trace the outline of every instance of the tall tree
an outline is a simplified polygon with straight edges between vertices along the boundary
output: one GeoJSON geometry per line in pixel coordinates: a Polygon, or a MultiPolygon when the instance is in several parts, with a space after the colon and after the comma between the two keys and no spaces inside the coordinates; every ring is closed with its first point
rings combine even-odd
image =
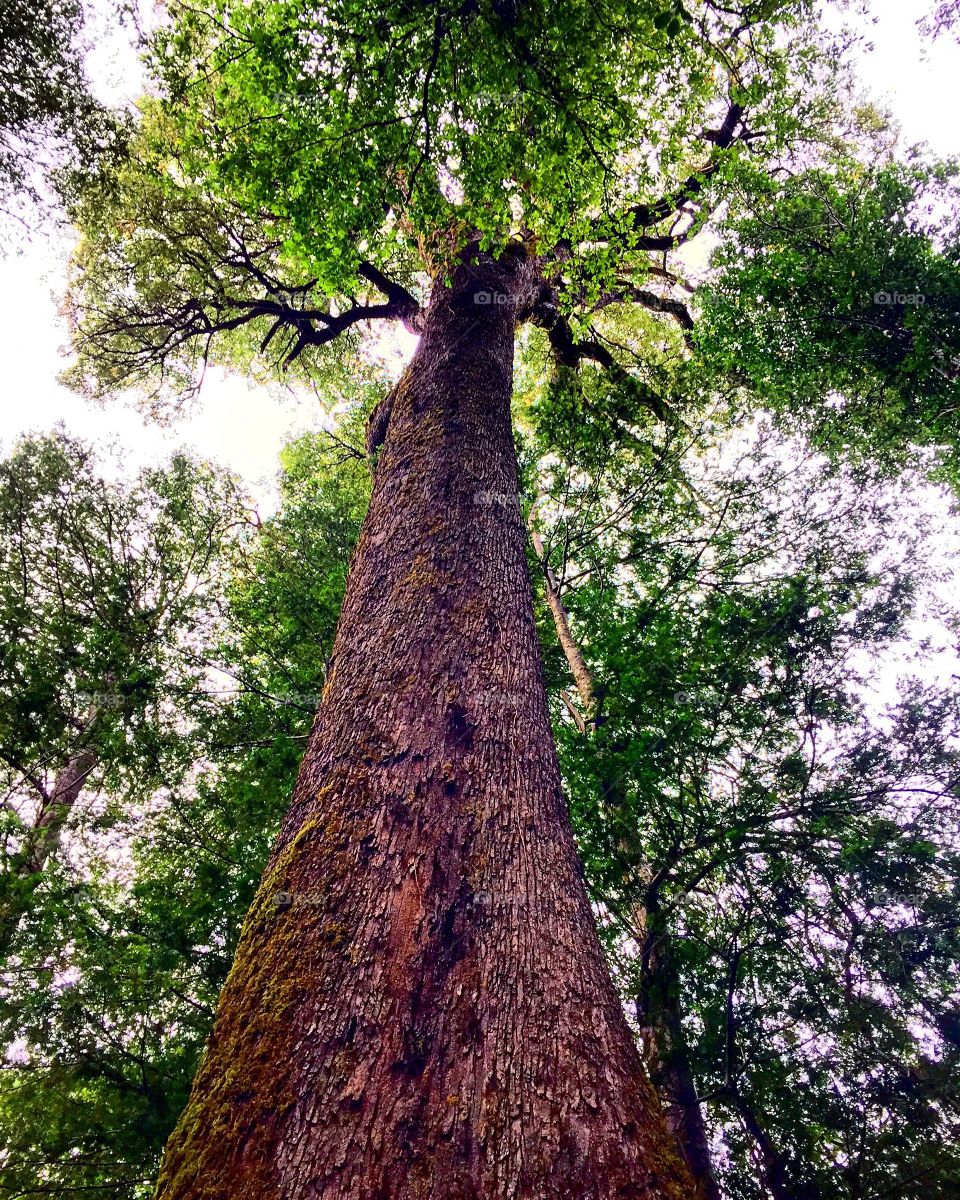
{"type": "Polygon", "coordinates": [[[0,948],[6,952],[21,920],[29,913],[65,831],[104,785],[124,778],[131,805],[136,802],[138,780],[145,793],[178,764],[178,708],[168,709],[158,697],[158,687],[190,691],[202,666],[192,659],[191,639],[211,608],[210,585],[228,529],[245,520],[241,498],[231,479],[180,456],[166,469],[148,470],[129,488],[103,478],[90,449],[60,434],[22,442],[0,465],[0,616],[4,646],[0,669],[0,770],[4,797],[0,921],[0,948]]]}
{"type": "Polygon", "coordinates": [[[322,700],[288,814],[242,934],[210,1043],[160,1175],[161,1198],[316,1193],[334,1197],[559,1195],[573,1197],[684,1196],[692,1185],[669,1137],[603,960],[560,788],[534,624],[511,421],[515,336],[524,322],[546,327],[559,371],[594,363],[614,381],[620,425],[670,415],[669,377],[653,357],[637,369],[589,326],[597,310],[636,306],[660,321],[659,340],[682,345],[694,322],[665,259],[702,226],[746,149],[762,143],[770,167],[802,132],[828,132],[833,105],[817,85],[832,59],[809,25],[807,3],[749,5],[621,3],[519,6],[494,2],[448,7],[355,4],[185,7],[157,40],[155,63],[166,101],[146,110],[136,157],[75,202],[84,234],[75,299],[79,381],[99,390],[152,380],[156,396],[195,383],[212,356],[235,363],[272,356],[306,375],[326,368],[329,344],[366,320],[402,320],[422,335],[408,370],[371,416],[367,448],[377,463],[372,496],[352,568],[322,700]]]}

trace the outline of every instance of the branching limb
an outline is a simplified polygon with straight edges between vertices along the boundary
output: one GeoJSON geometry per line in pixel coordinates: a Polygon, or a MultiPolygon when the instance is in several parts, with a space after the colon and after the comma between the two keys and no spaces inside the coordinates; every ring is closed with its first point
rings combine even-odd
{"type": "Polygon", "coordinates": [[[639,304],[647,309],[673,317],[684,331],[685,339],[689,342],[688,333],[694,329],[694,319],[687,306],[683,301],[667,296],[655,291],[624,282],[618,283],[615,289],[602,295],[590,311],[597,311],[611,305],[631,302],[639,304]]]}
{"type": "Polygon", "coordinates": [[[189,355],[200,360],[200,368],[187,391],[197,391],[214,341],[219,336],[258,322],[271,322],[258,345],[262,354],[281,336],[280,366],[286,371],[309,346],[322,347],[361,321],[401,320],[411,329],[418,326],[422,310],[414,296],[372,263],[361,263],[357,274],[384,295],[384,301],[360,303],[353,299],[343,312],[331,312],[326,300],[310,303],[314,283],[284,283],[272,276],[262,261],[264,252],[251,250],[232,228],[227,248],[206,242],[202,256],[186,245],[178,245],[181,258],[193,268],[188,278],[171,280],[170,291],[149,303],[126,300],[123,305],[98,306],[88,303],[78,327],[77,344],[90,358],[109,365],[112,376],[122,384],[158,372],[162,379],[170,368],[179,366],[189,355]]]}
{"type": "Polygon", "coordinates": [[[743,108],[738,104],[731,104],[719,128],[703,131],[703,140],[716,148],[705,167],[687,176],[675,189],[651,204],[638,204],[612,215],[599,218],[594,224],[591,236],[603,241],[628,240],[633,248],[655,252],[667,252],[684,244],[702,225],[702,196],[709,181],[718,174],[725,160],[724,152],[738,142],[749,140],[753,135],[742,126],[743,108]],[[677,218],[686,213],[693,217],[692,223],[680,232],[648,233],[672,218],[677,218]]]}
{"type": "Polygon", "coordinates": [[[625,389],[642,405],[651,411],[662,423],[670,423],[672,419],[671,413],[658,394],[639,378],[631,374],[619,363],[610,350],[595,338],[576,342],[568,321],[554,310],[549,315],[549,323],[539,314],[534,315],[534,323],[546,325],[550,343],[561,365],[575,369],[583,360],[593,361],[605,370],[612,381],[625,389]]]}

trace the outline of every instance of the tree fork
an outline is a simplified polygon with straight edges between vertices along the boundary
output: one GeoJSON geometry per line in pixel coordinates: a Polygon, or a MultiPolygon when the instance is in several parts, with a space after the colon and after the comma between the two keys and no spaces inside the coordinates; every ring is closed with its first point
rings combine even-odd
{"type": "Polygon", "coordinates": [[[680,1200],[693,1194],[605,966],[563,802],[547,708],[525,556],[510,408],[515,319],[528,303],[535,267],[522,253],[459,265],[450,286],[436,285],[417,351],[393,395],[369,510],[353,560],[328,680],[288,814],[250,912],[190,1100],[166,1151],[157,1193],[160,1200],[267,1200],[532,1199],[680,1200]]]}

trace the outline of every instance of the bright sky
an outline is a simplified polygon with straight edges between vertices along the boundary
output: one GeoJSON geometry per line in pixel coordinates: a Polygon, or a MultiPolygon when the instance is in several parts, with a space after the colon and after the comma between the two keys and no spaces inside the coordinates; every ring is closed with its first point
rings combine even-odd
{"type": "MultiPolygon", "coordinates": [[[[278,451],[288,436],[321,423],[315,402],[284,403],[239,379],[210,372],[196,414],[166,431],[146,422],[130,403],[112,402],[106,409],[92,406],[60,385],[56,377],[65,364],[59,349],[67,337],[57,310],[57,296],[62,293],[65,247],[39,236],[18,255],[0,262],[0,355],[4,364],[0,397],[0,450],[7,451],[18,433],[47,430],[60,421],[69,431],[97,443],[114,442],[122,451],[125,463],[132,467],[167,456],[176,445],[185,445],[236,470],[264,496],[275,473],[278,451]]],[[[955,118],[960,104],[960,48],[950,37],[924,47],[914,24],[928,9],[933,0],[874,0],[875,24],[864,29],[875,48],[861,56],[860,74],[874,99],[886,103],[903,126],[905,142],[925,140],[940,154],[960,154],[960,122],[955,118]]],[[[90,61],[91,74],[104,98],[114,102],[134,99],[139,88],[139,69],[124,32],[107,25],[92,31],[96,47],[90,61]]]]}

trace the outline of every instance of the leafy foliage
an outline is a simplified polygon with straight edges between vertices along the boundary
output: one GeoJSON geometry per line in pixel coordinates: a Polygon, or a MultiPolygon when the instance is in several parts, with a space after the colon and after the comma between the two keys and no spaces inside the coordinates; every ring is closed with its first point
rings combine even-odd
{"type": "Polygon", "coordinates": [[[83,66],[84,9],[80,0],[40,0],[39,4],[18,0],[3,0],[0,10],[0,214],[21,219],[23,198],[39,198],[38,166],[74,167],[94,161],[109,145],[117,128],[116,122],[92,96],[83,66]]]}
{"type": "Polygon", "coordinates": [[[22,918],[65,824],[82,813],[96,824],[110,823],[111,805],[89,811],[62,782],[79,770],[79,791],[104,788],[126,794],[130,805],[183,765],[179,732],[181,698],[194,689],[200,668],[192,646],[211,616],[209,599],[219,546],[231,525],[243,521],[242,501],[232,479],[181,456],[167,468],[146,471],[127,489],[100,476],[90,450],[61,434],[20,443],[0,468],[0,620],[4,647],[0,665],[0,730],[4,803],[2,822],[4,878],[1,907],[5,941],[22,918]]]}
{"type": "MultiPolygon", "coordinates": [[[[866,707],[870,662],[901,635],[925,575],[921,512],[902,513],[903,491],[873,484],[765,431],[740,434],[740,452],[715,447],[707,425],[688,443],[659,446],[636,436],[616,443],[586,424],[571,432],[568,454],[540,483],[545,550],[594,676],[596,707],[571,723],[569,698],[555,712],[562,767],[587,871],[624,995],[646,1027],[664,1006],[681,1019],[681,1043],[670,1048],[695,1082],[714,1133],[725,1193],[739,1197],[940,1196],[957,1185],[958,1098],[950,1077],[956,1052],[958,829],[957,694],[906,680],[884,714],[866,707]]],[[[564,659],[552,647],[547,666],[558,695],[569,679],[564,659]]]]}
{"type": "Polygon", "coordinates": [[[715,261],[719,274],[704,295],[703,322],[696,335],[706,362],[741,379],[762,404],[770,405],[792,427],[810,430],[816,443],[839,457],[868,456],[895,466],[917,445],[939,451],[941,475],[957,484],[957,404],[960,355],[960,270],[958,266],[956,164],[934,164],[916,159],[905,164],[887,163],[870,170],[848,162],[787,177],[783,182],[757,178],[747,213],[731,212],[715,261]]]}
{"type": "Polygon", "coordinates": [[[132,383],[152,387],[165,406],[200,376],[211,355],[265,375],[299,366],[308,377],[329,368],[328,343],[369,320],[402,320],[415,329],[426,292],[466,253],[500,253],[510,242],[536,258],[543,285],[537,303],[522,317],[550,330],[555,352],[568,367],[593,356],[627,380],[631,374],[609,349],[576,337],[595,311],[613,302],[637,304],[690,327],[686,306],[663,286],[645,287],[650,274],[670,285],[677,277],[654,259],[682,246],[700,230],[759,136],[772,159],[803,129],[810,138],[832,133],[839,107],[821,77],[835,73],[834,47],[815,26],[807,0],[729,8],[712,2],[512,5],[486,0],[453,8],[339,2],[314,9],[287,0],[271,5],[172,6],[173,20],[156,34],[150,56],[159,99],[145,103],[125,161],[110,159],[101,172],[64,181],[68,211],[83,232],[71,298],[79,359],[71,380],[99,395],[132,383]]]}

